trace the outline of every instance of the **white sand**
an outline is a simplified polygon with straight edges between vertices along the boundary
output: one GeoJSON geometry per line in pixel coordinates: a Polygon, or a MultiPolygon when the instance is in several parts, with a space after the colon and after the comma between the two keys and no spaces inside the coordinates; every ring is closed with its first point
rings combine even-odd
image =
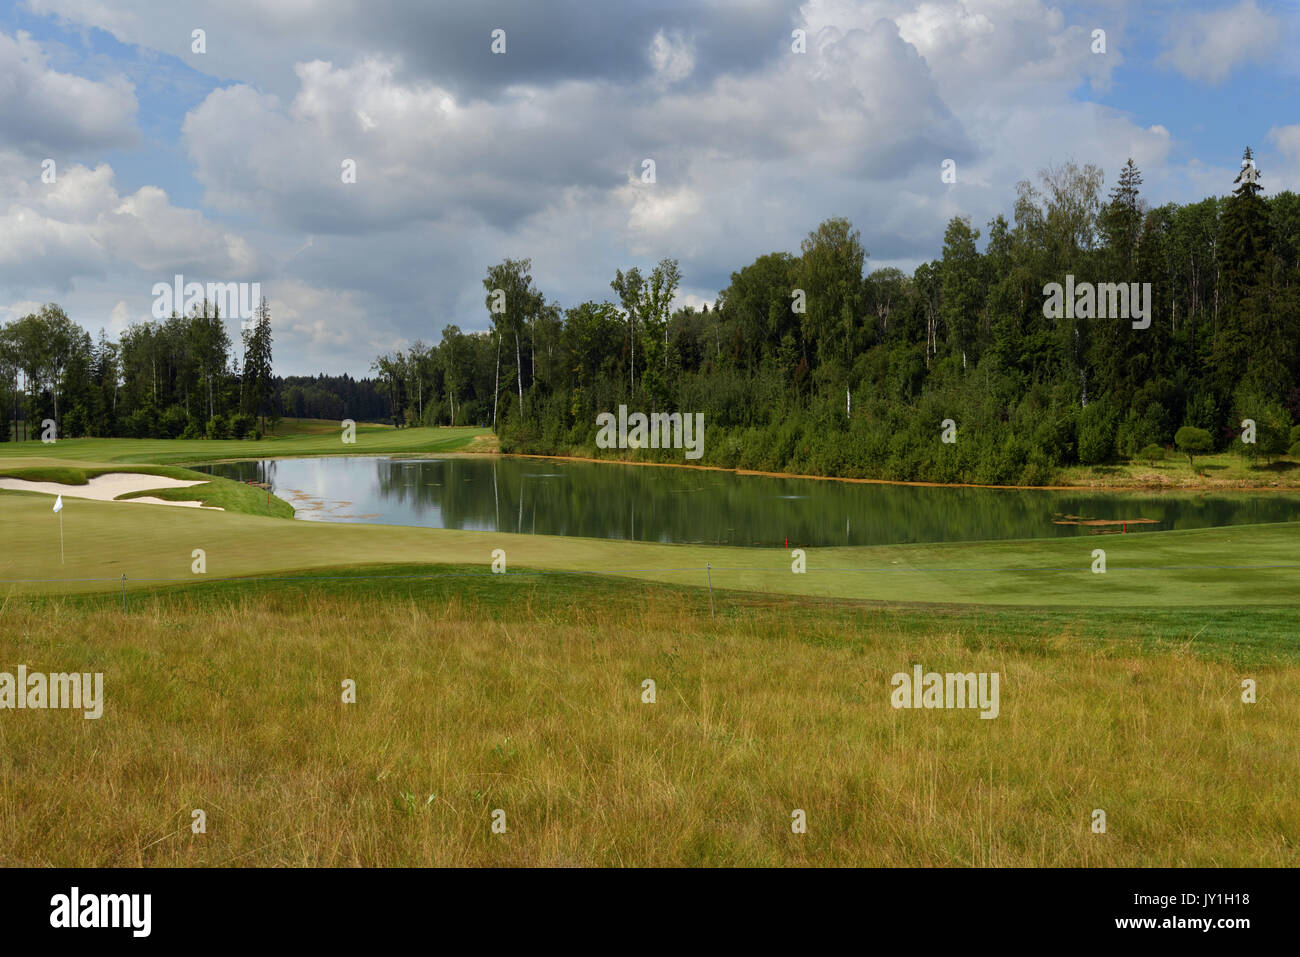
{"type": "MultiPolygon", "coordinates": [[[[71,485],[49,482],[37,482],[13,478],[0,478],[0,489],[30,491],[54,495],[104,501],[118,500],[118,496],[128,493],[165,488],[180,488],[203,484],[205,480],[179,480],[160,476],[136,473],[111,473],[89,478],[87,485],[71,485]]],[[[224,510],[218,507],[203,506],[199,501],[170,501],[150,496],[119,500],[121,501],[218,510],[224,510]]]]}

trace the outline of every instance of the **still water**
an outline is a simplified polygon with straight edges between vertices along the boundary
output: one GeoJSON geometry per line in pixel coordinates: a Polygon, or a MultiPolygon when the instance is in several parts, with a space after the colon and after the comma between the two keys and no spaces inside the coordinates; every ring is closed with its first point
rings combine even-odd
{"type": "Polygon", "coordinates": [[[740,475],[725,472],[483,456],[420,460],[338,456],[223,463],[198,468],[227,478],[268,482],[276,495],[294,504],[298,520],[387,524],[675,543],[778,546],[833,546],[1092,535],[1121,528],[1060,522],[1151,520],[1152,524],[1128,524],[1127,533],[1300,520],[1300,495],[1268,492],[1205,493],[1008,490],[898,486],[740,475]]]}

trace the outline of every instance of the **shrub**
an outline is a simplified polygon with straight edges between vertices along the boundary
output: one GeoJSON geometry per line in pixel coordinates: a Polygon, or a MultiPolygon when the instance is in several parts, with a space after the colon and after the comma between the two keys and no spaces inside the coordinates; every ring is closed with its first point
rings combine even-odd
{"type": "Polygon", "coordinates": [[[1163,447],[1157,444],[1151,444],[1144,447],[1138,454],[1137,458],[1148,462],[1148,464],[1154,466],[1155,462],[1165,459],[1165,451],[1163,447]]]}
{"type": "Polygon", "coordinates": [[[189,422],[189,418],[185,409],[179,405],[171,405],[163,412],[158,423],[158,428],[164,438],[177,438],[184,432],[189,422]]]}
{"type": "Polygon", "coordinates": [[[216,414],[209,419],[206,426],[206,434],[208,439],[224,439],[228,437],[228,427],[225,418],[220,414],[216,414]]]}
{"type": "Polygon", "coordinates": [[[154,416],[148,408],[139,408],[130,413],[125,419],[123,425],[126,436],[132,438],[148,438],[155,437],[155,425],[154,416]]]}
{"type": "Polygon", "coordinates": [[[1114,418],[1104,404],[1099,401],[1088,405],[1080,415],[1078,429],[1078,451],[1081,464],[1092,465],[1105,463],[1113,457],[1115,444],[1115,427],[1114,418]]]}
{"type": "Polygon", "coordinates": [[[239,413],[232,416],[230,423],[230,433],[232,438],[237,439],[243,439],[254,430],[256,423],[255,417],[246,413],[239,413]]]}

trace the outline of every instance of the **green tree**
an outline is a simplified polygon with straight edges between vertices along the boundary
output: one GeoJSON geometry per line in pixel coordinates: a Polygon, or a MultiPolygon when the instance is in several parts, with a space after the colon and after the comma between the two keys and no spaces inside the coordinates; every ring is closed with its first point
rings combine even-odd
{"type": "Polygon", "coordinates": [[[243,332],[245,356],[243,375],[247,386],[245,393],[250,407],[245,411],[260,418],[261,429],[265,434],[267,414],[273,379],[271,318],[268,301],[263,297],[256,310],[252,328],[243,332]]]}
{"type": "Polygon", "coordinates": [[[1175,435],[1175,443],[1188,457],[1190,467],[1194,468],[1194,456],[1198,454],[1207,454],[1213,450],[1213,439],[1208,431],[1192,426],[1182,426],[1175,435]]]}

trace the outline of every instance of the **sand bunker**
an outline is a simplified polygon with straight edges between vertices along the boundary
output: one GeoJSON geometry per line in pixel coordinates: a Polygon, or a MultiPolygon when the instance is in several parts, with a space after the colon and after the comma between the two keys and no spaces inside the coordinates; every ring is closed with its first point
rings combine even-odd
{"type": "Polygon", "coordinates": [[[205,480],[179,480],[160,476],[137,473],[111,473],[89,478],[87,485],[72,485],[50,482],[40,482],[0,477],[0,489],[40,492],[45,494],[104,501],[120,501],[217,510],[224,510],[218,507],[203,506],[199,501],[170,501],[151,496],[123,499],[116,498],[127,493],[166,488],[181,488],[204,484],[205,480]]]}

